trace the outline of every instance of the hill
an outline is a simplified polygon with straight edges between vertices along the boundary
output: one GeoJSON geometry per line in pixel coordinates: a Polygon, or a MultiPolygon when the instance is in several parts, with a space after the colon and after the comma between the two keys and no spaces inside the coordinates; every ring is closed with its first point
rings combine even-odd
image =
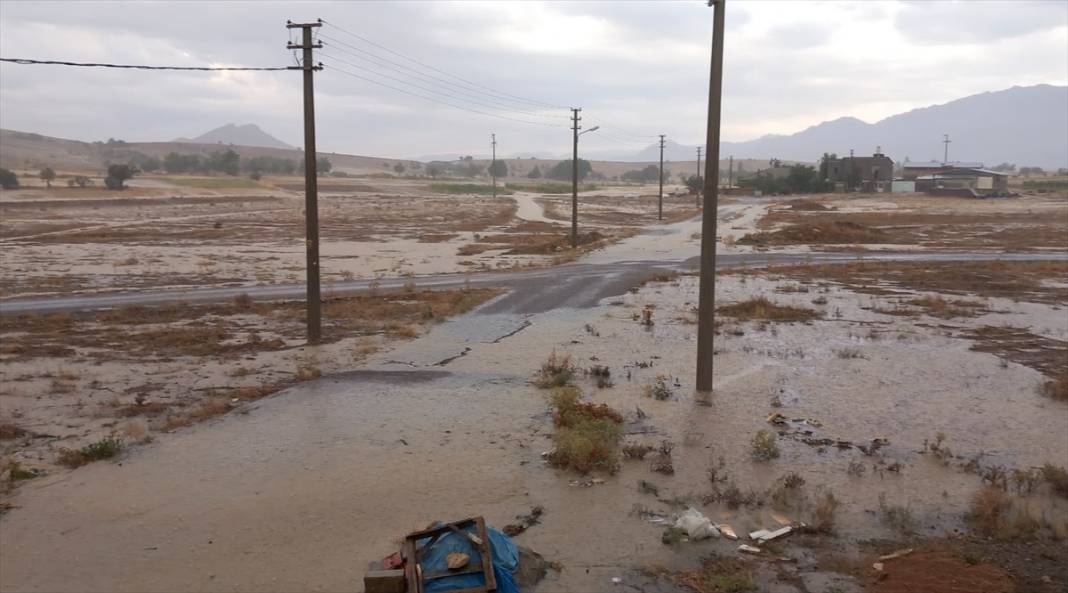
{"type": "Polygon", "coordinates": [[[218,144],[286,149],[294,149],[295,147],[287,144],[265,132],[254,124],[237,125],[230,123],[191,139],[179,138],[175,142],[199,144],[218,144]]]}

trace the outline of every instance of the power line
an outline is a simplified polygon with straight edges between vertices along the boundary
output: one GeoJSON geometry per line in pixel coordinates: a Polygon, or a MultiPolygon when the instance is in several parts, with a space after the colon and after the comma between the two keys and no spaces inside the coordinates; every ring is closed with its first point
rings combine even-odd
{"type": "Polygon", "coordinates": [[[342,74],[409,95],[450,107],[482,115],[533,125],[537,125],[556,128],[563,127],[558,125],[512,117],[495,113],[488,112],[459,105],[428,96],[413,92],[366,77],[335,66],[330,69],[342,74]]]}
{"type": "MultiPolygon", "coordinates": [[[[522,105],[522,102],[509,99],[503,99],[466,85],[459,84],[444,78],[420,72],[410,67],[334,38],[323,34],[322,38],[334,44],[338,44],[355,51],[347,51],[341,48],[335,48],[343,53],[354,58],[372,63],[377,66],[402,75],[418,79],[436,85],[449,85],[449,92],[457,92],[465,95],[478,97],[479,101],[492,103],[500,108],[530,116],[539,117],[567,119],[563,114],[555,115],[543,113],[546,109],[542,108],[532,111],[526,104],[522,108],[511,105],[517,103],[522,105]]],[[[365,69],[365,67],[349,64],[355,67],[365,69]]],[[[442,91],[433,90],[446,94],[442,91]]]]}
{"type": "Polygon", "coordinates": [[[533,105],[537,105],[554,109],[569,109],[565,106],[557,105],[523,97],[495,89],[469,80],[427,64],[409,56],[391,49],[345,29],[335,24],[324,21],[322,22],[354,38],[435,72],[454,78],[467,84],[501,96],[533,105]]]}
{"type": "Polygon", "coordinates": [[[453,94],[437,89],[418,84],[356,64],[321,51],[320,55],[326,58],[340,62],[357,69],[369,73],[406,85],[435,94],[444,96],[455,100],[472,103],[479,105],[486,108],[512,112],[527,116],[540,117],[546,117],[538,113],[521,111],[517,111],[505,108],[493,103],[486,102],[481,100],[453,94]]]}
{"type": "Polygon", "coordinates": [[[0,61],[26,65],[57,65],[83,67],[95,67],[125,69],[156,70],[197,71],[276,71],[287,70],[287,67],[201,67],[167,66],[138,65],[103,63],[95,63],[49,60],[43,60],[12,58],[0,58],[0,61]]]}

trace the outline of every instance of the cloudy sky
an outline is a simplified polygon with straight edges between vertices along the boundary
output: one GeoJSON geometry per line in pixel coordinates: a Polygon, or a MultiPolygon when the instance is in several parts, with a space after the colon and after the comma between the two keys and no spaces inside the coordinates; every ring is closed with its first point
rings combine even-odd
{"type": "MultiPolygon", "coordinates": [[[[152,2],[73,2],[4,0],[0,5],[0,53],[3,57],[147,64],[281,66],[294,64],[285,22],[322,18],[320,59],[327,68],[315,76],[319,150],[402,157],[439,154],[486,154],[490,133],[497,133],[500,153],[567,153],[570,146],[566,106],[582,106],[585,126],[600,125],[601,130],[582,139],[589,153],[636,152],[662,133],[679,143],[698,144],[704,137],[712,11],[704,2],[152,2]]],[[[1068,84],[1068,1],[1056,0],[885,1],[836,2],[728,0],[722,139],[739,142],[771,133],[789,133],[847,114],[872,122],[895,113],[1015,85],[1068,84]]],[[[299,72],[197,73],[129,71],[4,64],[0,68],[0,127],[86,140],[113,137],[142,142],[194,136],[225,123],[255,123],[288,144],[301,144],[301,84],[299,72]]]]}

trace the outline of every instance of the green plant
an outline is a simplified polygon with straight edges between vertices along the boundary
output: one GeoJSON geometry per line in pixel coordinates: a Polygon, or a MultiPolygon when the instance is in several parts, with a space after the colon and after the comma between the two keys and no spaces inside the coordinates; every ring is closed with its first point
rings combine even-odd
{"type": "Polygon", "coordinates": [[[60,448],[57,460],[59,464],[72,468],[79,467],[93,461],[111,458],[118,454],[123,449],[123,441],[112,437],[107,437],[74,450],[65,448],[60,448]]]}
{"type": "Polygon", "coordinates": [[[767,430],[759,430],[754,436],[751,442],[751,456],[754,461],[767,461],[779,457],[780,453],[775,434],[767,430]]]}
{"type": "Polygon", "coordinates": [[[24,469],[18,461],[11,464],[9,471],[9,478],[11,482],[36,478],[44,474],[44,471],[38,468],[24,469]]]}
{"type": "Polygon", "coordinates": [[[569,355],[558,356],[555,350],[553,350],[546,362],[542,364],[538,376],[535,380],[535,386],[543,389],[561,387],[567,385],[572,380],[575,369],[572,363],[569,355]]]}
{"type": "Polygon", "coordinates": [[[550,404],[554,410],[553,417],[556,428],[553,437],[554,448],[548,460],[556,466],[574,469],[583,473],[596,469],[615,470],[618,464],[617,455],[618,446],[623,434],[621,426],[623,419],[619,413],[603,404],[598,405],[580,401],[581,393],[578,387],[568,385],[553,389],[550,398],[550,404]]]}

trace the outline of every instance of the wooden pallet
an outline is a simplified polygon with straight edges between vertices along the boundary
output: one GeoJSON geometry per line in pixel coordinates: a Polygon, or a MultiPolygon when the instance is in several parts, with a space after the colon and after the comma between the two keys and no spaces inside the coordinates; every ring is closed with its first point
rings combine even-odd
{"type": "Polygon", "coordinates": [[[408,584],[408,593],[423,593],[425,582],[434,579],[462,575],[482,573],[484,577],[484,585],[477,587],[456,590],[449,593],[485,593],[497,591],[497,587],[493,571],[492,560],[484,519],[480,516],[450,523],[434,528],[408,534],[402,548],[402,555],[405,559],[405,577],[408,584]],[[421,551],[431,546],[438,538],[448,533],[454,533],[467,539],[477,551],[479,555],[479,562],[470,564],[465,569],[423,572],[419,562],[419,555],[421,551]],[[431,538],[424,546],[416,548],[417,540],[431,538]],[[464,529],[472,525],[476,527],[474,535],[464,529]]]}

